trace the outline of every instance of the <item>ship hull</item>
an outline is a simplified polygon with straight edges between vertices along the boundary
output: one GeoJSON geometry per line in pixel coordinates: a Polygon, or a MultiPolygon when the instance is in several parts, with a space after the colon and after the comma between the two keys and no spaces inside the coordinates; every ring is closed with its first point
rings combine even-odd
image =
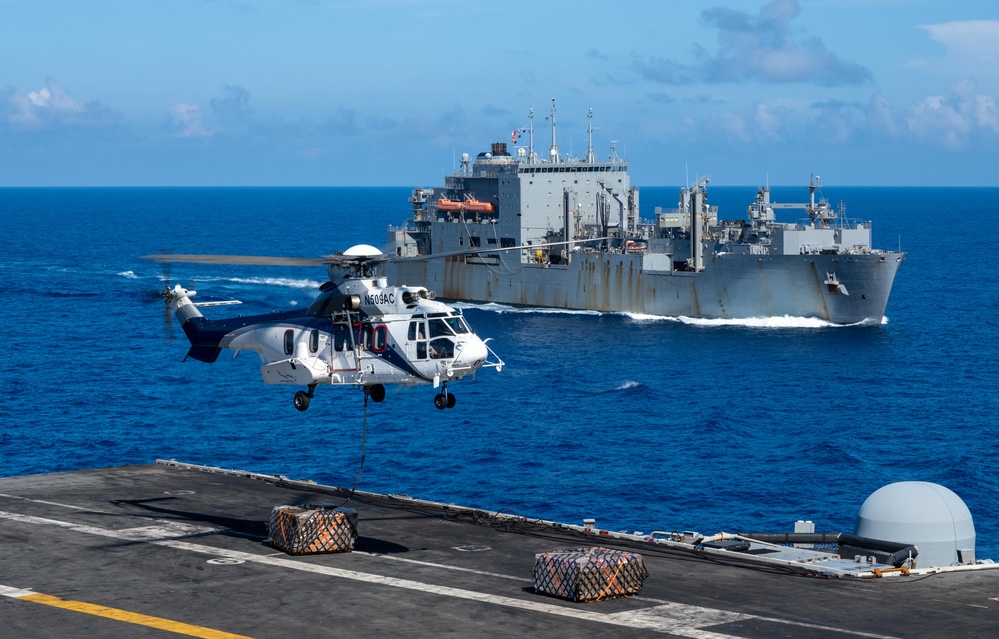
{"type": "Polygon", "coordinates": [[[735,319],[785,316],[818,318],[836,324],[881,323],[897,270],[906,256],[900,253],[784,255],[772,256],[721,254],[707,260],[704,270],[693,272],[655,269],[663,264],[656,254],[575,253],[570,264],[519,264],[519,256],[498,254],[494,263],[473,263],[463,256],[433,261],[389,264],[389,275],[399,281],[422,281],[447,299],[537,307],[635,313],[661,316],[718,319],[735,319]]]}

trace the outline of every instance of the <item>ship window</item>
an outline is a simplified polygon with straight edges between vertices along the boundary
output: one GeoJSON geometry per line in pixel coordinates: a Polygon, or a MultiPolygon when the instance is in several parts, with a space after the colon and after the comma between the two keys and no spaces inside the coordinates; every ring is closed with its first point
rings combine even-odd
{"type": "Polygon", "coordinates": [[[487,238],[487,243],[491,245],[495,245],[496,243],[496,238],[487,238]]]}
{"type": "Polygon", "coordinates": [[[339,324],[334,327],[334,349],[339,352],[346,350],[347,344],[348,327],[343,324],[339,324]]]}
{"type": "Polygon", "coordinates": [[[316,353],[319,349],[319,332],[317,329],[313,329],[310,333],[309,345],[310,353],[316,353]]]}
{"type": "Polygon", "coordinates": [[[287,355],[292,355],[294,352],[294,330],[289,329],[284,332],[284,353],[287,355]]]}
{"type": "Polygon", "coordinates": [[[501,248],[511,248],[516,246],[515,242],[513,238],[500,238],[500,244],[501,248]]]}
{"type": "Polygon", "coordinates": [[[469,246],[474,248],[475,247],[480,247],[481,243],[481,238],[474,236],[473,236],[469,238],[470,240],[469,246]]]}

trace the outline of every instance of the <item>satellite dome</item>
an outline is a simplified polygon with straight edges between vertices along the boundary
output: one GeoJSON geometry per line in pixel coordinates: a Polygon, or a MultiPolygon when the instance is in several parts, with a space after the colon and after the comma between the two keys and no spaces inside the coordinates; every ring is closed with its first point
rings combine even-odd
{"type": "Polygon", "coordinates": [[[946,487],[928,482],[910,481],[890,484],[879,489],[867,498],[858,511],[855,534],[867,538],[917,545],[919,552],[916,560],[919,567],[939,567],[974,562],[975,532],[971,513],[961,498],[946,487]]]}

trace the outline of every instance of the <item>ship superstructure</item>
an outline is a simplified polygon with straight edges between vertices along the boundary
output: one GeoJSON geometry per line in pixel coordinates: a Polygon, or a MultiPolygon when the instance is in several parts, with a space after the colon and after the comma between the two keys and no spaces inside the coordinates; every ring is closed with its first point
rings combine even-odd
{"type": "Polygon", "coordinates": [[[446,177],[443,187],[415,189],[411,198],[412,217],[404,227],[389,229],[389,243],[395,254],[411,256],[459,252],[468,248],[469,254],[428,261],[399,262],[388,265],[389,279],[424,282],[444,298],[518,305],[703,318],[808,317],[840,324],[882,321],[894,277],[906,253],[871,248],[871,222],[846,220],[842,206],[837,210],[815,195],[820,185],[813,176],[808,185],[809,201],[801,204],[771,203],[769,187],[760,188],[745,220],[719,220],[717,207],[708,205],[706,177],[682,189],[676,209],[655,208],[654,218],[641,218],[638,189],[631,184],[627,162],[618,157],[614,143],[608,158],[598,161],[592,147],[592,110],[588,118],[588,148],[584,158],[559,153],[556,141],[554,100],[550,117],[552,144],[543,158],[534,148],[533,109],[526,128],[512,132],[512,145],[526,133],[529,143],[510,151],[506,142],[497,142],[473,160],[464,154],[459,169],[446,177]],[[777,222],[775,211],[800,208],[808,217],[796,223],[777,222]]]}

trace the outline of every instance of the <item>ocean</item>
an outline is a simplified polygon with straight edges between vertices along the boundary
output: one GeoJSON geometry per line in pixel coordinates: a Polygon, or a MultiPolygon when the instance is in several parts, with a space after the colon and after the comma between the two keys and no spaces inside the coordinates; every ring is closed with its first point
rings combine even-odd
{"type": "MultiPolygon", "coordinates": [[[[183,359],[189,345],[159,296],[165,280],[199,290],[199,300],[240,298],[242,306],[205,309],[209,317],[307,306],[325,280],[323,269],[154,264],[141,255],[163,252],[321,256],[361,242],[384,247],[387,227],[407,220],[409,188],[0,188],[0,325],[5,334],[0,381],[0,475],[9,476],[153,462],[160,458],[308,479],[367,491],[392,493],[571,523],[594,517],[599,527],[615,530],[791,531],[796,519],[813,520],[817,530],[853,532],[857,511],[869,494],[891,482],[917,480],[941,483],[963,498],[975,519],[978,558],[999,559],[999,269],[987,250],[999,222],[999,188],[826,188],[822,191],[835,207],[844,200],[849,217],[873,220],[875,247],[907,250],[881,326],[835,326],[799,318],[722,322],[461,304],[469,323],[507,363],[502,371],[487,370],[451,386],[458,406],[442,412],[433,407],[431,387],[390,388],[385,402],[365,406],[359,390],[319,388],[307,412],[294,410],[291,387],[264,386],[253,354],[209,364],[183,359]]],[[[708,197],[725,218],[743,219],[756,187],[710,187],[708,197]]],[[[677,187],[645,187],[641,193],[642,211],[677,205],[677,187]]],[[[774,201],[800,201],[808,196],[803,187],[772,189],[774,201]]]]}

